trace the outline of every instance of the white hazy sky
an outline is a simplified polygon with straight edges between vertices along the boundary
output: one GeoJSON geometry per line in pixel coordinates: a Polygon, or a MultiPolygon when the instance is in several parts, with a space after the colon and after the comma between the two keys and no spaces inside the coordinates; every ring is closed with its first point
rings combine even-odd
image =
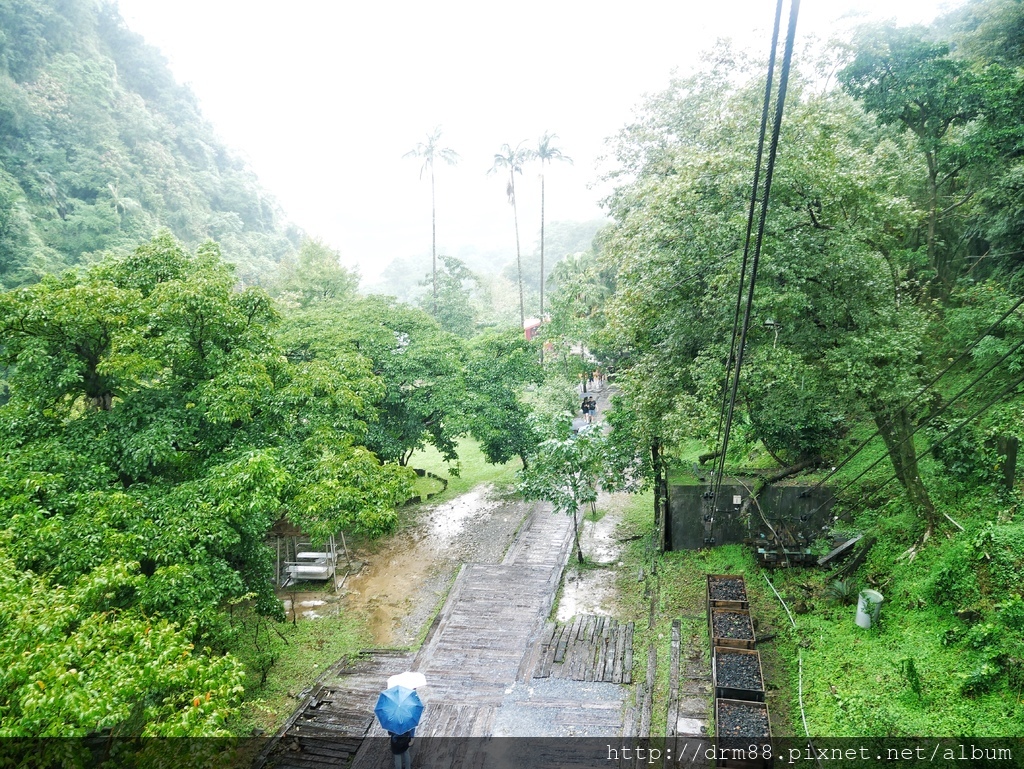
{"type": "MultiPolygon", "coordinates": [[[[546,129],[559,135],[558,144],[576,163],[552,165],[547,174],[547,221],[601,218],[598,191],[591,189],[604,140],[626,124],[643,95],[664,88],[674,67],[684,74],[719,37],[728,37],[762,55],[768,52],[774,0],[661,1],[657,0],[520,0],[516,2],[325,0],[117,0],[127,25],[165,53],[177,78],[190,85],[222,140],[245,158],[294,223],[334,247],[371,282],[393,258],[430,253],[430,181],[420,181],[418,162],[401,157],[437,125],[443,128],[443,143],[462,156],[457,167],[437,166],[438,252],[497,251],[499,263],[514,255],[514,233],[502,175],[485,175],[502,143],[535,142],[546,129]]],[[[797,41],[826,36],[856,21],[892,19],[901,24],[928,22],[958,0],[803,0],[797,41]]],[[[528,167],[517,184],[523,252],[531,251],[539,233],[539,170],[528,167]]]]}

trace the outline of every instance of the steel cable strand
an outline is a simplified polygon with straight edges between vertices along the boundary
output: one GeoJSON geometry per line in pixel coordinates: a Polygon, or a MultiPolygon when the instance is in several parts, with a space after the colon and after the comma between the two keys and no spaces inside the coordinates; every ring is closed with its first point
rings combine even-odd
{"type": "MultiPolygon", "coordinates": [[[[931,380],[926,384],[908,401],[900,409],[905,409],[912,405],[929,390],[947,373],[966,358],[973,351],[975,347],[989,335],[1024,303],[1024,296],[985,331],[979,336],[952,362],[943,369],[931,380]]],[[[808,489],[801,492],[801,496],[805,497],[821,486],[837,473],[862,451],[874,438],[880,435],[881,429],[877,429],[835,467],[819,481],[808,489]]],[[[886,426],[893,424],[890,419],[886,426]]]]}
{"type": "MultiPolygon", "coordinates": [[[[775,166],[783,116],[800,2],[793,0],[791,4],[789,21],[781,71],[774,123],[765,177],[765,185],[753,257],[751,264],[750,279],[732,383],[729,408],[723,435],[721,459],[721,467],[724,472],[724,461],[727,451],[749,325],[759,263],[770,200],[770,195],[775,166]]],[[[716,505],[721,483],[721,474],[719,474],[712,503],[716,505]]]]}
{"type": "MultiPolygon", "coordinates": [[[[732,361],[734,357],[744,290],[758,191],[760,184],[760,175],[763,162],[763,153],[771,102],[771,96],[774,83],[774,73],[783,4],[783,0],[778,0],[775,15],[758,141],[754,173],[748,210],[743,252],[739,278],[739,284],[734,312],[734,318],[722,389],[721,405],[716,433],[715,446],[720,444],[722,437],[722,430],[727,405],[732,361]]],[[[715,477],[713,469],[712,484],[715,477]]]]}

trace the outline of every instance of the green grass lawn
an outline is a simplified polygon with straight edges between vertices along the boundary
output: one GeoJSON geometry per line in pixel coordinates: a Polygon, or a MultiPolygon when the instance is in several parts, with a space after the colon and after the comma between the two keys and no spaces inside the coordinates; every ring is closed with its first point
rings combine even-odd
{"type": "Polygon", "coordinates": [[[430,501],[442,501],[466,492],[483,483],[490,483],[500,488],[509,488],[515,483],[516,473],[521,467],[521,462],[517,459],[502,465],[493,465],[487,462],[479,448],[479,443],[469,438],[463,438],[458,441],[458,462],[449,465],[432,445],[414,453],[408,466],[430,471],[449,480],[448,490],[430,501]],[[453,469],[457,470],[458,475],[451,474],[453,469]]]}
{"type": "Polygon", "coordinates": [[[336,611],[338,604],[334,604],[320,619],[281,623],[262,620],[257,634],[257,619],[251,615],[237,612],[232,622],[235,630],[235,642],[230,650],[247,666],[246,700],[228,726],[232,733],[242,736],[250,735],[253,729],[262,730],[268,734],[273,734],[300,703],[299,695],[311,686],[321,674],[336,662],[369,646],[369,636],[364,626],[354,618],[336,611]]]}

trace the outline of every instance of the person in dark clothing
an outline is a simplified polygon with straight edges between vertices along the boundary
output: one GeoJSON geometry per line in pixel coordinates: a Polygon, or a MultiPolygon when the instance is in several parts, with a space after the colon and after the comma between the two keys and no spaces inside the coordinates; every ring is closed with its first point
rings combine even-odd
{"type": "Polygon", "coordinates": [[[411,757],[410,750],[411,742],[414,736],[415,728],[402,734],[397,734],[389,731],[390,741],[390,750],[394,757],[395,769],[411,769],[411,757]]]}

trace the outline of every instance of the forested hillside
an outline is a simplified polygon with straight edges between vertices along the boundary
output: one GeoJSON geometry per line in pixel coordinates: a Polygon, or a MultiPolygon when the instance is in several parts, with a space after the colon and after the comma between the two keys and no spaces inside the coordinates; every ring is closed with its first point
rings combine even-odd
{"type": "Polygon", "coordinates": [[[184,243],[193,247],[208,238],[216,239],[244,282],[257,283],[297,245],[297,233],[287,232],[278,210],[240,158],[227,149],[201,115],[192,92],[174,80],[162,55],[125,26],[114,3],[89,0],[3,0],[0,4],[0,285],[9,287],[32,281],[44,273],[89,261],[104,250],[126,250],[150,238],[160,226],[168,228],[184,243]]]}

